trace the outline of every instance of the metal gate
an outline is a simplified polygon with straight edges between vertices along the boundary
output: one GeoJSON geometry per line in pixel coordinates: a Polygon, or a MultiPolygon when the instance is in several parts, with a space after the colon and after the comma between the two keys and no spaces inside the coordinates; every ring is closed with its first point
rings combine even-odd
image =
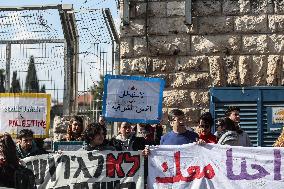
{"type": "Polygon", "coordinates": [[[241,121],[240,123],[241,127],[248,133],[252,142],[254,146],[272,146],[272,145],[278,137],[281,131],[280,129],[271,131],[268,126],[268,113],[271,108],[276,107],[284,107],[284,87],[249,87],[245,88],[237,87],[226,87],[218,88],[214,87],[210,89],[210,111],[214,118],[224,117],[224,114],[228,106],[240,106],[240,117],[241,121]]]}

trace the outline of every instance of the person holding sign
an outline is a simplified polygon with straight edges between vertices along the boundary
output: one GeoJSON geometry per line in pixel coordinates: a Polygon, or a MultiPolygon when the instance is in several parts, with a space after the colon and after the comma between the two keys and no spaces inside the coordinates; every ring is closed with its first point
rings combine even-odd
{"type": "Polygon", "coordinates": [[[114,141],[116,141],[120,144],[115,145],[117,149],[122,150],[128,150],[132,151],[133,149],[133,143],[135,138],[135,134],[131,133],[131,124],[127,122],[123,122],[119,124],[118,123],[119,134],[116,136],[114,141]]]}
{"type": "Polygon", "coordinates": [[[76,116],[75,116],[70,119],[70,123],[67,129],[67,132],[66,141],[81,141],[83,140],[82,136],[83,128],[83,121],[82,117],[76,116]]]}
{"type": "Polygon", "coordinates": [[[86,144],[85,145],[83,148],[88,151],[96,150],[100,151],[107,150],[115,150],[115,148],[105,143],[104,142],[105,137],[103,128],[97,123],[92,123],[88,125],[86,129],[83,133],[84,139],[86,144]]]}
{"type": "Polygon", "coordinates": [[[241,129],[239,125],[240,121],[240,117],[239,113],[240,111],[239,107],[235,107],[231,106],[230,108],[229,106],[225,113],[226,117],[224,120],[226,131],[221,137],[218,142],[218,144],[235,146],[239,146],[248,147],[252,146],[252,144],[249,137],[247,133],[241,129]]]}
{"type": "Polygon", "coordinates": [[[211,133],[211,127],[213,123],[213,119],[211,114],[210,112],[206,112],[202,114],[199,119],[198,131],[199,137],[199,142],[208,143],[212,143],[216,144],[217,142],[217,137],[211,133]]]}

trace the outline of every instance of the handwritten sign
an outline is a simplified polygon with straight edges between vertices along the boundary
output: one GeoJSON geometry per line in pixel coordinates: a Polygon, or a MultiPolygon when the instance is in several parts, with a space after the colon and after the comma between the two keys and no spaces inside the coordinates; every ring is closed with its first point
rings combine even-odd
{"type": "Polygon", "coordinates": [[[136,189],[144,188],[144,181],[143,164],[144,160],[141,156],[139,152],[126,152],[100,151],[102,152],[95,151],[91,152],[85,151],[75,152],[64,152],[61,154],[55,154],[43,155],[25,158],[24,160],[28,168],[34,171],[37,188],[45,188],[49,189],[64,188],[99,188],[97,189],[110,188],[136,189]]]}
{"type": "Polygon", "coordinates": [[[120,76],[106,75],[105,77],[104,86],[103,113],[107,120],[112,121],[125,121],[139,123],[158,123],[161,118],[162,114],[162,103],[164,84],[164,80],[157,78],[149,78],[134,76],[120,76]]]}
{"type": "Polygon", "coordinates": [[[187,144],[189,145],[175,146],[166,146],[152,147],[150,148],[151,152],[148,164],[149,168],[148,185],[150,189],[165,188],[181,188],[204,189],[224,189],[233,188],[260,189],[283,188],[284,176],[283,174],[284,166],[282,162],[284,155],[284,150],[279,148],[259,148],[252,147],[250,148],[214,145],[207,144],[203,146],[194,144],[187,144]]]}
{"type": "Polygon", "coordinates": [[[49,131],[48,133],[50,122],[50,94],[28,93],[0,93],[0,134],[7,132],[15,136],[20,130],[25,129],[31,129],[34,133],[36,137],[48,137],[49,131]]]}

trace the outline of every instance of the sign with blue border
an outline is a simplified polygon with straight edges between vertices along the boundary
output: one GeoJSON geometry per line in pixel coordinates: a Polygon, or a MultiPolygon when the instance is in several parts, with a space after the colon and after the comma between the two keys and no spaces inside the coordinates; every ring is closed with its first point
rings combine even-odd
{"type": "Polygon", "coordinates": [[[165,82],[162,78],[149,78],[138,76],[106,75],[104,81],[103,113],[103,114],[108,121],[122,122],[141,123],[148,123],[150,124],[159,123],[162,117],[162,107],[163,93],[165,82]]]}

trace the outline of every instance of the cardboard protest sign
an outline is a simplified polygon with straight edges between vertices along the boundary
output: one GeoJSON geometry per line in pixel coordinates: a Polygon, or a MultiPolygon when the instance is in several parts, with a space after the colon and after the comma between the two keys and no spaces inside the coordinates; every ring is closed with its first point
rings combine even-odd
{"type": "Polygon", "coordinates": [[[203,146],[195,144],[154,147],[150,148],[151,152],[148,164],[149,168],[148,185],[150,189],[184,188],[191,189],[253,189],[257,188],[260,189],[283,188],[284,178],[283,172],[284,168],[283,162],[284,150],[280,148],[256,147],[240,147],[213,145],[208,144],[203,146]]]}
{"type": "Polygon", "coordinates": [[[103,189],[107,188],[140,189],[144,188],[144,171],[143,166],[144,158],[142,158],[139,152],[124,152],[102,151],[82,151],[70,152],[71,151],[60,154],[49,154],[25,158],[24,161],[29,169],[33,170],[36,177],[36,184],[38,188],[54,189],[59,188],[66,188],[70,189],[83,188],[90,188],[103,189]]]}
{"type": "Polygon", "coordinates": [[[103,110],[103,114],[108,121],[123,121],[139,123],[157,123],[161,120],[162,112],[162,106],[163,92],[165,81],[159,78],[148,78],[135,76],[107,75],[105,76],[104,87],[103,110]]]}
{"type": "Polygon", "coordinates": [[[50,105],[51,103],[49,94],[29,93],[0,93],[0,134],[7,132],[13,136],[17,135],[18,132],[23,129],[31,129],[34,133],[34,137],[48,137],[49,132],[50,120],[50,105]]]}

